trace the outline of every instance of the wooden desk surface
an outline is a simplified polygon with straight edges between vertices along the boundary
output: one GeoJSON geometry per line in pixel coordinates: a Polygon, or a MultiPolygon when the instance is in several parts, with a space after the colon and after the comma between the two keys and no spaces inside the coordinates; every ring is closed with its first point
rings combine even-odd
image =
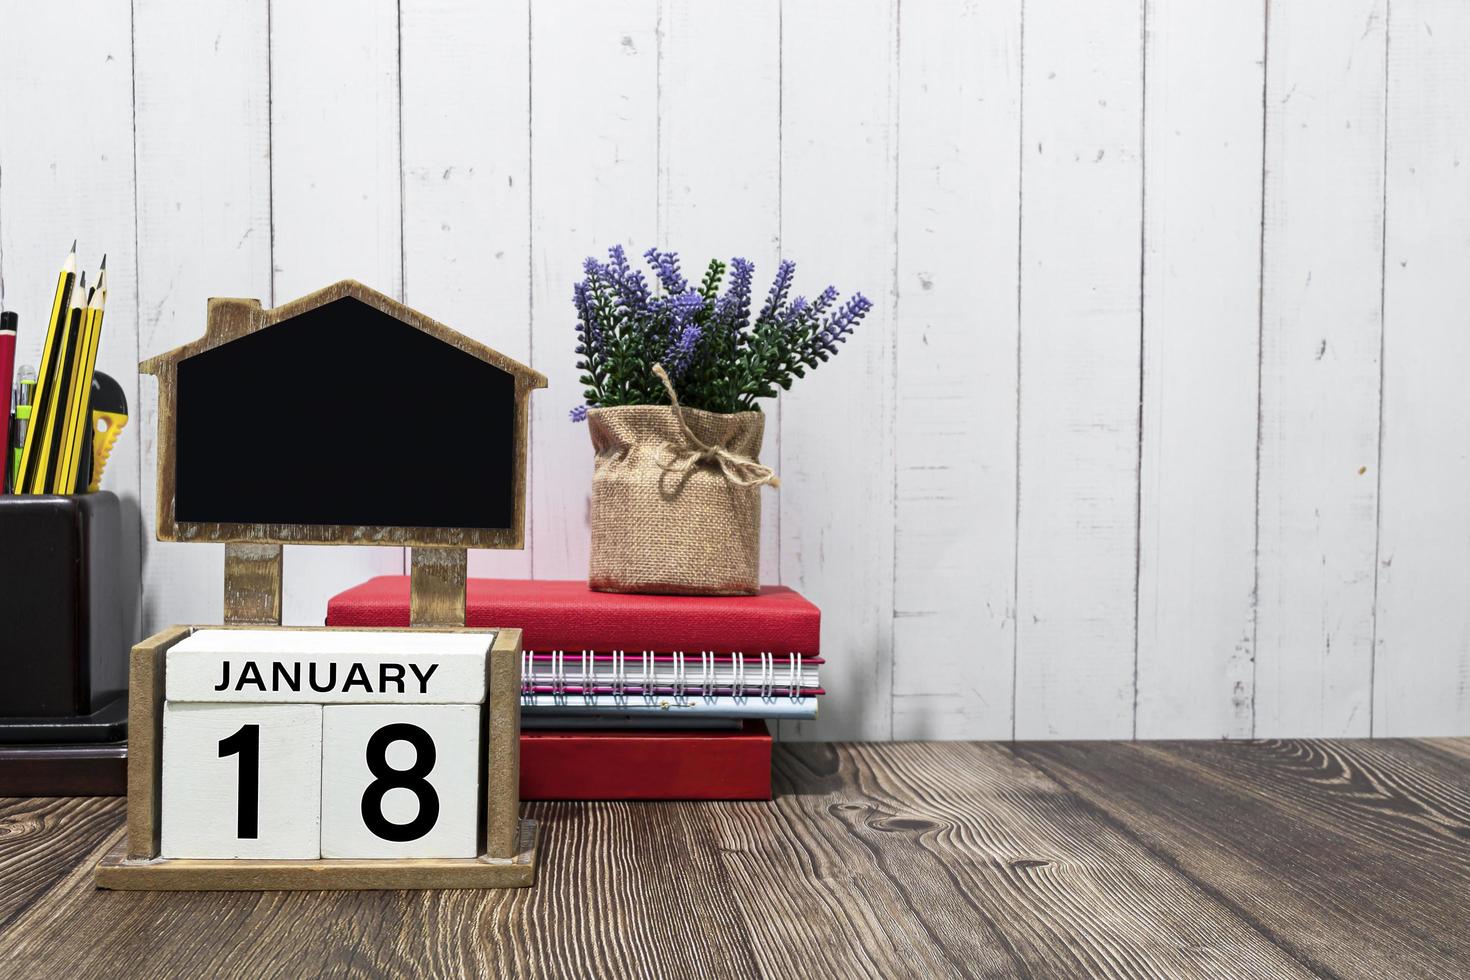
{"type": "Polygon", "coordinates": [[[0,800],[0,974],[10,977],[154,975],[647,976],[1445,976],[1470,976],[1470,739],[1432,741],[791,745],[778,747],[777,802],[766,804],[539,804],[529,807],[546,827],[541,883],[529,891],[342,893],[110,893],[93,891],[92,866],[123,831],[121,799],[0,800]]]}

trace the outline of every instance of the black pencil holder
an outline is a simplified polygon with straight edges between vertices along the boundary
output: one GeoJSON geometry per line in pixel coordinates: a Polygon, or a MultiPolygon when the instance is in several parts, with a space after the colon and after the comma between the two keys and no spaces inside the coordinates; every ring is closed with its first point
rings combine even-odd
{"type": "Polygon", "coordinates": [[[0,743],[104,740],[109,736],[120,737],[117,718],[125,718],[127,653],[121,583],[121,512],[117,496],[104,491],[77,495],[0,495],[0,670],[7,681],[0,685],[0,743]]]}

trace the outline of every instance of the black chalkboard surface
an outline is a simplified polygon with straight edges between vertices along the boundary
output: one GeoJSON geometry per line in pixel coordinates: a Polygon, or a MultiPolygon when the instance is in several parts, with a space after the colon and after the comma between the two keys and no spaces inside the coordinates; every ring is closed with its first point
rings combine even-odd
{"type": "Polygon", "coordinates": [[[180,522],[235,524],[285,524],[425,528],[504,529],[515,524],[517,399],[515,376],[348,295],[177,362],[174,518],[180,522]]]}

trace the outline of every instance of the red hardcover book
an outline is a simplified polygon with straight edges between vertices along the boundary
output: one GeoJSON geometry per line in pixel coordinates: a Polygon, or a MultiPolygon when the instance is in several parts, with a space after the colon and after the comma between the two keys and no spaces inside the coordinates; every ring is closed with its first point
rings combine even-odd
{"type": "MultiPolygon", "coordinates": [[[[620,594],[591,591],[582,581],[470,579],[467,584],[467,625],[481,627],[520,627],[525,651],[706,651],[717,654],[769,652],[779,657],[795,653],[811,658],[819,654],[820,613],[816,606],[788,587],[766,586],[755,596],[707,597],[620,594]]],[[[327,626],[405,627],[409,625],[409,577],[382,575],[341,593],[328,601],[327,626]]]]}
{"type": "Polygon", "coordinates": [[[771,765],[772,739],[763,720],[747,720],[739,731],[523,731],[521,735],[521,769],[520,796],[525,800],[771,800],[771,765]]]}

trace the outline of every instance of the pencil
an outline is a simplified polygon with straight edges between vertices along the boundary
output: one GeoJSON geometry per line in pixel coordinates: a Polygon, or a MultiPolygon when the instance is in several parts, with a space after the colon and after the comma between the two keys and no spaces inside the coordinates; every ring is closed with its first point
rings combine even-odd
{"type": "Polygon", "coordinates": [[[75,240],[60,272],[34,392],[31,421],[28,427],[22,452],[18,476],[15,482],[15,493],[42,492],[33,490],[36,468],[45,469],[41,461],[44,453],[40,422],[46,412],[46,407],[55,397],[51,379],[61,355],[66,327],[70,320],[71,296],[75,282],[76,256],[75,240]]]}
{"type": "Polygon", "coordinates": [[[89,404],[106,298],[106,256],[102,262],[96,287],[89,293],[88,304],[82,317],[82,329],[78,353],[79,370],[73,380],[63,443],[62,468],[58,476],[56,491],[65,494],[76,493],[85,431],[90,424],[89,404]]]}
{"type": "Polygon", "coordinates": [[[74,290],[66,328],[63,335],[62,351],[53,375],[55,397],[51,403],[44,422],[43,443],[44,454],[38,462],[33,484],[33,493],[60,493],[57,482],[61,467],[62,439],[68,400],[70,396],[72,380],[77,372],[78,353],[87,293],[84,273],[78,278],[78,288],[74,290]]]}

